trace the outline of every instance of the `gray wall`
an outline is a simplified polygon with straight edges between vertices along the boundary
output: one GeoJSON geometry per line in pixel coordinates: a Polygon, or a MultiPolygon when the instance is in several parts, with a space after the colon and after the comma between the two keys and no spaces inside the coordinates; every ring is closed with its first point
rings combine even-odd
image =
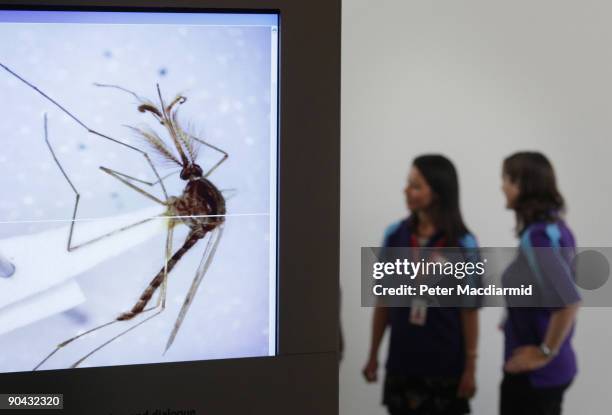
{"type": "MultiPolygon", "coordinates": [[[[612,75],[612,2],[590,0],[579,1],[517,0],[510,2],[475,0],[425,2],[400,0],[343,0],[343,56],[341,259],[342,313],[347,348],[341,370],[340,414],[381,414],[381,384],[367,385],[360,374],[368,349],[371,309],[360,308],[359,264],[360,247],[379,245],[385,226],[405,215],[402,191],[411,158],[425,152],[443,152],[456,163],[460,174],[462,207],[467,222],[483,246],[515,246],[512,214],[505,210],[500,187],[500,165],[504,157],[517,150],[540,149],[552,159],[569,208],[567,218],[581,246],[610,246],[612,235],[610,181],[608,162],[612,147],[609,138],[612,90],[609,80],[612,75]]],[[[580,312],[575,344],[579,357],[580,375],[566,396],[566,414],[588,411],[589,415],[608,414],[612,399],[605,386],[612,367],[608,352],[612,346],[612,335],[607,328],[612,309],[584,309],[580,312]]],[[[496,414],[502,359],[502,337],[496,326],[502,311],[488,308],[481,313],[481,335],[478,373],[479,391],[473,403],[474,414],[496,414]]],[[[382,366],[386,357],[386,343],[379,354],[382,366]]]]}

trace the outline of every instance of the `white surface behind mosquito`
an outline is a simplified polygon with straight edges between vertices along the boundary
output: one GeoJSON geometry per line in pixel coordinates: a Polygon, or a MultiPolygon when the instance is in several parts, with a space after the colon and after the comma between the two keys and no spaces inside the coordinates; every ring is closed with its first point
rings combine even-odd
{"type": "Polygon", "coordinates": [[[26,326],[53,315],[73,308],[83,303],[85,298],[77,282],[73,280],[69,280],[68,282],[62,283],[47,289],[44,291],[30,296],[25,299],[11,304],[0,309],[0,335],[7,333],[18,328],[26,326]]]}
{"type": "MultiPolygon", "coordinates": [[[[142,145],[122,124],[155,126],[151,117],[137,112],[135,99],[118,91],[93,87],[94,82],[117,84],[155,100],[155,85],[158,81],[167,100],[182,91],[188,99],[180,111],[182,121],[191,122],[201,137],[226,150],[231,156],[210,178],[219,188],[236,189],[236,195],[228,204],[228,214],[269,213],[270,97],[270,28],[260,27],[183,27],[167,25],[107,26],[83,25],[1,25],[0,60],[64,105],[94,129],[132,144],[142,145]]],[[[53,162],[43,140],[43,113],[48,113],[50,139],[62,164],[82,195],[81,218],[108,218],[150,208],[155,204],[97,169],[102,165],[145,179],[154,178],[141,156],[89,134],[45,100],[5,72],[0,72],[0,112],[2,119],[0,126],[0,221],[14,221],[0,225],[0,239],[37,234],[66,226],[53,220],[70,218],[75,197],[53,162]]],[[[198,242],[170,274],[167,311],[87,360],[84,365],[96,366],[268,355],[269,326],[269,216],[238,216],[229,218],[216,255],[173,347],[162,357],[163,348],[202,255],[205,241],[198,242]]],[[[144,288],[163,265],[165,236],[161,233],[79,274],[76,279],[87,300],[81,306],[0,336],[0,371],[28,371],[61,341],[113,318],[133,305],[144,288]]],[[[122,323],[101,331],[60,351],[44,368],[65,368],[102,342],[130,325],[122,323]]],[[[44,248],[30,252],[40,271],[52,266],[44,248]]],[[[205,169],[218,159],[218,154],[203,147],[198,161],[205,169]]],[[[185,184],[175,175],[168,180],[169,193],[177,195],[185,184]]],[[[175,234],[175,250],[182,244],[187,230],[183,225],[175,234]]],[[[162,166],[161,174],[174,171],[162,166]]],[[[158,187],[153,192],[162,197],[158,187]]]]}
{"type": "MultiPolygon", "coordinates": [[[[62,227],[37,233],[0,239],[0,251],[15,267],[15,274],[9,278],[0,278],[0,315],[4,307],[59,285],[87,271],[99,264],[114,257],[162,232],[167,220],[159,218],[70,252],[66,249],[70,225],[70,221],[64,222],[62,227]]],[[[155,207],[111,218],[80,221],[76,223],[73,239],[73,245],[77,245],[123,227],[158,215],[163,211],[163,207],[155,207]]],[[[0,325],[0,333],[4,332],[0,325]]]]}

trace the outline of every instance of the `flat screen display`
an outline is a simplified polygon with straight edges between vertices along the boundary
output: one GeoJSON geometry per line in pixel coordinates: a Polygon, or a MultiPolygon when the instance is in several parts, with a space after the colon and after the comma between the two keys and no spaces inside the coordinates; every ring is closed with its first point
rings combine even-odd
{"type": "Polygon", "coordinates": [[[278,14],[0,10],[0,372],[13,372],[267,356],[276,354],[277,265],[278,37],[278,14]]]}

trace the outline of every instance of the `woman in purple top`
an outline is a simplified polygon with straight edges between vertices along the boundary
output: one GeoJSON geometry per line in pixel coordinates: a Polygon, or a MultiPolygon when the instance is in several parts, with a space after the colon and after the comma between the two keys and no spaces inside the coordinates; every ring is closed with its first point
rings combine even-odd
{"type": "Polygon", "coordinates": [[[503,274],[503,285],[513,285],[526,281],[537,282],[538,304],[518,307],[519,303],[511,303],[507,310],[507,317],[504,324],[505,346],[504,376],[501,386],[500,415],[557,415],[561,413],[563,395],[577,373],[575,354],[571,344],[575,318],[579,305],[580,298],[573,282],[571,260],[575,247],[574,237],[560,215],[564,208],[564,201],[557,187],[553,168],[546,156],[536,152],[518,152],[505,159],[503,166],[502,178],[507,207],[515,211],[520,245],[519,255],[503,274]]]}

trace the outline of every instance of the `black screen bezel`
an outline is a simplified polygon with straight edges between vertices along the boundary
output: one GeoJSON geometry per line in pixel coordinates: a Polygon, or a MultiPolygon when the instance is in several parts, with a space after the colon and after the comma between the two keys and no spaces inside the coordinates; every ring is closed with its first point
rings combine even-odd
{"type": "Polygon", "coordinates": [[[146,411],[192,409],[198,414],[218,413],[321,414],[337,413],[338,387],[338,320],[340,143],[340,0],[282,0],[206,0],[192,1],[142,0],[24,1],[0,0],[0,9],[74,10],[278,13],[280,18],[279,70],[279,151],[277,337],[277,357],[232,359],[0,374],[0,393],[64,393],[63,411],[43,411],[49,414],[132,414],[146,411]]]}

